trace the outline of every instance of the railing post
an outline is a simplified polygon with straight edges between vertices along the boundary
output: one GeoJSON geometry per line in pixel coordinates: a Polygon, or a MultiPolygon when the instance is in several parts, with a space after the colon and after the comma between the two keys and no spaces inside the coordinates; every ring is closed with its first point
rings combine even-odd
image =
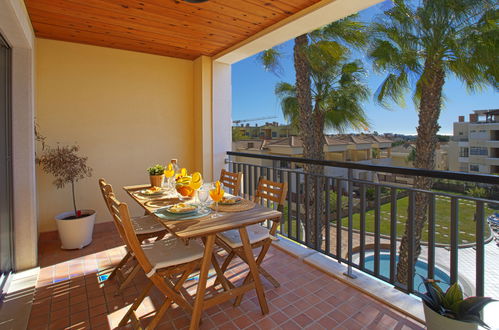
{"type": "Polygon", "coordinates": [[[398,200],[397,195],[397,188],[391,188],[391,199],[390,222],[390,274],[389,278],[391,283],[395,283],[396,279],[396,258],[397,228],[397,204],[398,200]]]}
{"type": "Polygon", "coordinates": [[[476,203],[476,260],[476,284],[475,282],[477,296],[484,296],[484,264],[485,260],[484,241],[484,225],[485,223],[484,202],[478,201],[476,203]]]}
{"type": "Polygon", "coordinates": [[[435,195],[430,193],[429,198],[429,203],[428,226],[428,278],[434,279],[435,261],[435,234],[436,206],[435,195]]]}
{"type": "Polygon", "coordinates": [[[416,194],[414,191],[410,191],[409,194],[408,219],[407,218],[408,224],[408,260],[407,283],[407,292],[412,294],[414,287],[414,269],[415,239],[414,233],[415,223],[415,212],[416,194]]]}
{"type": "Polygon", "coordinates": [[[325,248],[326,254],[330,254],[330,182],[329,177],[325,177],[325,218],[326,216],[325,225],[325,248]]]}
{"type": "Polygon", "coordinates": [[[365,270],[365,253],[366,231],[366,187],[364,183],[361,183],[360,188],[360,257],[359,266],[361,270],[365,270]]]}
{"type": "Polygon", "coordinates": [[[450,250],[451,248],[450,255],[450,274],[451,284],[457,283],[458,279],[458,255],[459,233],[459,202],[457,198],[451,197],[451,215],[450,231],[451,243],[450,250]]]}
{"type": "MultiPolygon", "coordinates": [[[[348,261],[347,272],[343,274],[351,278],[356,278],[352,271],[352,263],[353,231],[353,170],[348,168],[348,261]]],[[[339,226],[341,226],[341,218],[340,220],[339,226]]]]}

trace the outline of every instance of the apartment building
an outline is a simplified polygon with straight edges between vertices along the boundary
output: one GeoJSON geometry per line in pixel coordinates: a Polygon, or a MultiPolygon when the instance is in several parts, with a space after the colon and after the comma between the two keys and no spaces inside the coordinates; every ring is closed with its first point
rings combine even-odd
{"type": "Polygon", "coordinates": [[[469,116],[469,120],[467,123],[464,116],[460,116],[458,122],[455,122],[453,128],[453,136],[449,144],[449,170],[454,171],[483,173],[486,174],[499,174],[499,109],[489,110],[475,110],[469,116]]]}
{"type": "Polygon", "coordinates": [[[265,124],[260,126],[257,124],[253,125],[247,124],[240,124],[240,126],[233,126],[233,129],[240,131],[242,136],[245,140],[250,139],[274,139],[287,137],[298,134],[298,130],[291,125],[282,125],[277,122],[266,122],[265,124]]]}

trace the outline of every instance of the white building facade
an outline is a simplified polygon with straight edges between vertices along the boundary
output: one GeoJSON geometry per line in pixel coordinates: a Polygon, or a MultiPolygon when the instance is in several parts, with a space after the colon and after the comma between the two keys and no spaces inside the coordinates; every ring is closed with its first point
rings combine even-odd
{"type": "Polygon", "coordinates": [[[453,132],[453,136],[449,144],[449,170],[454,171],[489,174],[499,174],[499,109],[493,110],[475,110],[469,117],[469,121],[466,122],[464,116],[459,116],[459,121],[454,123],[453,132]]]}

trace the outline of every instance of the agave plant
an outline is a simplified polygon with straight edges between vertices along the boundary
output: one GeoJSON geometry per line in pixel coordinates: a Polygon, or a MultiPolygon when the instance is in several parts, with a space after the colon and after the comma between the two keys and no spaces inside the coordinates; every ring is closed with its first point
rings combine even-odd
{"type": "Polygon", "coordinates": [[[487,297],[469,297],[464,299],[462,289],[457,283],[457,282],[452,285],[444,292],[438,285],[436,280],[428,279],[424,279],[424,284],[427,291],[422,297],[424,304],[437,313],[446,317],[464,322],[477,323],[487,329],[491,328],[483,322],[481,318],[480,313],[485,306],[489,303],[495,301],[494,299],[487,297]]]}

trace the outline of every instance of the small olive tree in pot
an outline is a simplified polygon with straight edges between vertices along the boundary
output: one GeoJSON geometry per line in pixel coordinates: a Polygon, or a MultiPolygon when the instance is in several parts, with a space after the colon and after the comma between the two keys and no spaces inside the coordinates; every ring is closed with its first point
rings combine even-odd
{"type": "Polygon", "coordinates": [[[66,146],[58,146],[54,148],[50,147],[44,148],[41,156],[37,157],[37,162],[43,171],[54,176],[56,180],[52,181],[58,190],[70,183],[71,187],[73,206],[73,211],[61,213],[55,217],[63,249],[80,249],[91,243],[96,211],[92,210],[82,210],[77,208],[75,193],[75,183],[87,177],[91,177],[92,173],[92,169],[86,164],[88,158],[78,155],[79,149],[78,145],[66,146]]]}

